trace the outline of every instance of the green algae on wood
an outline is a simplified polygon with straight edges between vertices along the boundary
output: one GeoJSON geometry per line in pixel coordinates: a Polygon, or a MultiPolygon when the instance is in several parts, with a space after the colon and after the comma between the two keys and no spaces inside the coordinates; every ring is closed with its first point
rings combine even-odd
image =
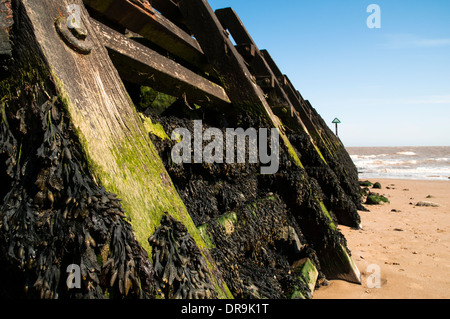
{"type": "Polygon", "coordinates": [[[141,113],[138,114],[141,118],[143,122],[145,128],[147,132],[152,134],[158,137],[162,140],[170,140],[169,136],[167,134],[161,124],[157,123],[153,123],[151,119],[141,113]]]}
{"type": "MultiPolygon", "coordinates": [[[[307,285],[310,293],[307,297],[311,298],[315,289],[316,284],[319,274],[317,269],[310,259],[308,259],[301,261],[302,265],[299,271],[297,270],[299,275],[298,277],[303,283],[307,285]]],[[[306,299],[305,292],[298,288],[299,287],[294,287],[294,291],[291,294],[290,299],[306,299]]],[[[295,264],[294,267],[295,269],[295,264]]]]}
{"type": "Polygon", "coordinates": [[[323,213],[327,218],[329,221],[329,225],[332,230],[337,230],[337,228],[332,218],[330,213],[327,209],[322,201],[318,200],[317,201],[319,202],[321,209],[323,213]]]}
{"type": "Polygon", "coordinates": [[[212,249],[217,247],[212,243],[209,233],[208,235],[208,225],[206,224],[204,224],[197,227],[197,228],[201,236],[209,249],[212,249]]]}
{"type": "MultiPolygon", "coordinates": [[[[143,247],[151,254],[151,249],[146,240],[158,226],[162,215],[166,212],[185,225],[202,253],[208,252],[208,246],[203,240],[191,219],[182,201],[179,197],[168,175],[147,134],[145,132],[144,122],[142,127],[133,135],[124,137],[122,141],[114,140],[116,146],[112,148],[109,154],[105,154],[105,151],[98,151],[92,150],[92,142],[88,142],[86,138],[81,138],[89,156],[92,170],[98,182],[102,184],[106,190],[116,193],[122,201],[122,205],[130,219],[137,238],[143,247]],[[108,160],[102,163],[101,158],[112,156],[108,160]]],[[[221,289],[218,293],[220,298],[231,298],[230,294],[221,289]]],[[[215,267],[209,262],[208,267],[215,267]]],[[[83,136],[81,132],[78,133],[83,136]]]]}
{"type": "Polygon", "coordinates": [[[307,259],[307,260],[302,268],[301,273],[301,275],[311,292],[313,292],[315,288],[316,283],[318,276],[318,271],[310,259],[307,259]]]}
{"type": "Polygon", "coordinates": [[[237,221],[237,216],[235,212],[230,212],[230,213],[220,216],[217,220],[218,223],[225,229],[225,233],[228,235],[230,235],[234,232],[235,228],[235,224],[237,221]]]}

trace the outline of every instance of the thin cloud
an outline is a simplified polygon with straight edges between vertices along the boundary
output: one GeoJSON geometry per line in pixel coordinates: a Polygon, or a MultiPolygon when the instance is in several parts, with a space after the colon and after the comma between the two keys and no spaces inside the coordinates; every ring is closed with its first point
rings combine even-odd
{"type": "Polygon", "coordinates": [[[402,100],[403,104],[412,104],[423,105],[450,104],[450,95],[434,95],[436,96],[431,96],[422,98],[414,99],[407,99],[403,101],[402,100]]]}
{"type": "Polygon", "coordinates": [[[390,34],[386,36],[386,45],[391,48],[395,49],[414,48],[434,48],[450,46],[450,38],[426,38],[410,34],[390,34]]]}
{"type": "Polygon", "coordinates": [[[441,39],[423,39],[419,40],[414,43],[413,44],[420,47],[437,47],[446,46],[450,45],[450,38],[445,38],[441,39]]]}
{"type": "Polygon", "coordinates": [[[425,96],[402,98],[373,98],[353,100],[352,102],[355,103],[368,106],[384,106],[395,105],[399,106],[404,105],[421,105],[425,106],[440,105],[450,105],[450,95],[432,95],[430,96],[425,96]]]}

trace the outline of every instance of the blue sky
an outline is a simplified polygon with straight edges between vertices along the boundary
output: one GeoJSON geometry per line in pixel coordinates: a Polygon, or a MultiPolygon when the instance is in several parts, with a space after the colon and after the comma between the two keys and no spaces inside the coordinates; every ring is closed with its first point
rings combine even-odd
{"type": "Polygon", "coordinates": [[[419,1],[415,0],[365,0],[280,0],[276,1],[258,0],[208,0],[213,9],[232,7],[238,14],[259,48],[268,50],[283,73],[287,74],[304,98],[309,100],[326,122],[333,128],[332,120],[337,116],[342,122],[339,129],[341,139],[346,146],[419,146],[450,145],[450,0],[419,1]],[[366,22],[370,14],[365,11],[370,4],[377,4],[381,9],[381,29],[368,29],[366,22]]]}

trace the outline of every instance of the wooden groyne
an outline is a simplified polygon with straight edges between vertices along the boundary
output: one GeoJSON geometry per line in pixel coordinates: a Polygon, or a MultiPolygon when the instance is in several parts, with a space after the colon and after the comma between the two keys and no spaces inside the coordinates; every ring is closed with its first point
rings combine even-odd
{"type": "Polygon", "coordinates": [[[259,50],[238,15],[230,8],[213,11],[206,0],[0,0],[0,115],[0,174],[2,181],[0,194],[0,295],[30,298],[310,298],[316,286],[328,279],[341,279],[359,283],[360,276],[337,225],[361,226],[357,210],[362,208],[356,168],[341,143],[310,104],[279,69],[267,50],[259,50]],[[260,175],[261,163],[229,164],[174,164],[169,154],[176,141],[169,138],[174,130],[181,127],[193,133],[192,120],[202,120],[206,128],[216,128],[224,132],[230,127],[277,129],[281,140],[278,172],[271,175],[260,175]],[[81,274],[79,287],[68,286],[68,268],[78,264],[81,274]],[[156,109],[153,104],[155,95],[165,97],[165,102],[156,109]],[[146,92],[152,92],[151,104],[146,102],[146,92]]]}

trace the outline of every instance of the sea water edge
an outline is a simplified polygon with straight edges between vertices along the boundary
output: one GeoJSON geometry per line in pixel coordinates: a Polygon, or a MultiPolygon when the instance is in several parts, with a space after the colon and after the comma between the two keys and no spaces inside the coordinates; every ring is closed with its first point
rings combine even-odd
{"type": "Polygon", "coordinates": [[[346,147],[348,152],[358,170],[360,179],[372,179],[376,178],[397,179],[426,180],[445,180],[450,181],[450,146],[419,146],[413,147],[410,146],[406,147],[346,147]]]}

